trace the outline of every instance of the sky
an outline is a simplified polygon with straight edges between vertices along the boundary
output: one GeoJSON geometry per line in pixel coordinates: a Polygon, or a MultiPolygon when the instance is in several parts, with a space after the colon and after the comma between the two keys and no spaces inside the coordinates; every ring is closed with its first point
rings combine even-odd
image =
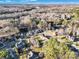
{"type": "Polygon", "coordinates": [[[79,0],[0,0],[0,4],[79,4],[79,0]]]}

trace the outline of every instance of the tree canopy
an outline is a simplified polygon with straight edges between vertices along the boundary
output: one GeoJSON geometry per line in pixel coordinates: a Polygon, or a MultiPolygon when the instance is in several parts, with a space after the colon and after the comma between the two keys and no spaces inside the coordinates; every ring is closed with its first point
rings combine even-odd
{"type": "Polygon", "coordinates": [[[71,51],[67,45],[63,43],[58,42],[56,39],[51,39],[45,43],[43,49],[43,51],[45,55],[45,59],[76,59],[76,55],[75,52],[71,51]]]}
{"type": "Polygon", "coordinates": [[[8,54],[7,50],[3,49],[5,50],[1,50],[0,53],[0,59],[2,58],[6,58],[8,55],[8,54]]]}

